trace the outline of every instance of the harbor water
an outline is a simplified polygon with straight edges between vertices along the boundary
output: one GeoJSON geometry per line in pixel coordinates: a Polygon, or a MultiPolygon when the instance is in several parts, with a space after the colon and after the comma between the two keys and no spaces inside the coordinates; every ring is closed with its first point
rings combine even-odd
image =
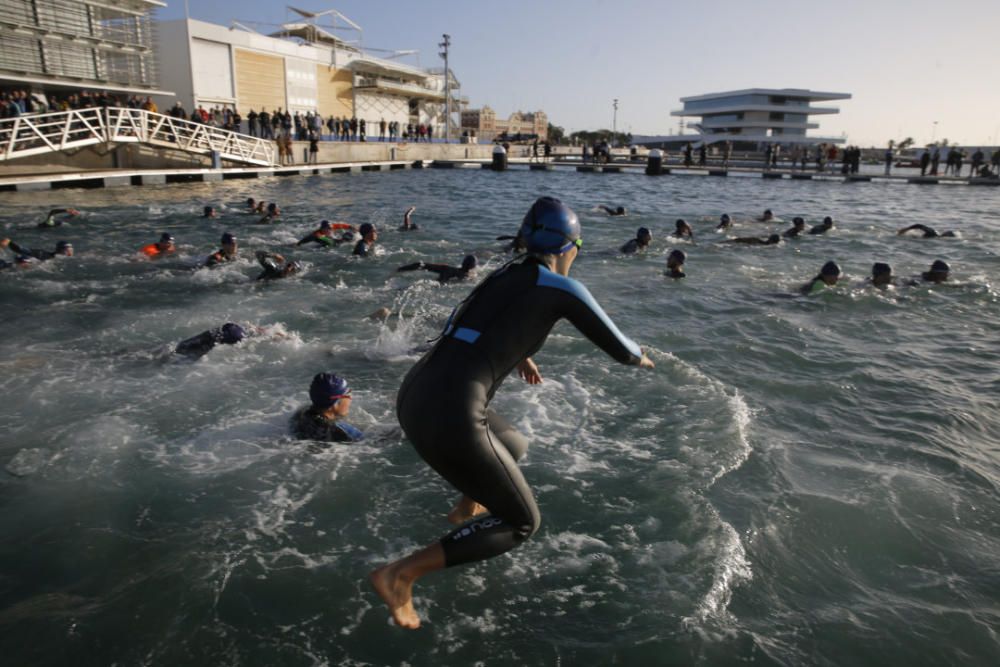
{"type": "Polygon", "coordinates": [[[37,249],[72,240],[77,255],[0,273],[0,653],[5,665],[900,665],[1000,665],[1000,258],[1000,189],[918,185],[514,171],[425,170],[102,190],[2,194],[0,235],[37,249]],[[473,284],[435,282],[430,272],[396,273],[395,268],[419,260],[458,265],[465,253],[477,253],[484,273],[508,260],[495,236],[514,233],[533,199],[556,195],[580,213],[585,244],[572,272],[657,365],[652,371],[618,365],[563,321],[535,357],[545,382],[537,387],[509,377],[492,404],[532,441],[522,466],[542,513],[542,529],[520,548],[493,560],[429,575],[414,589],[423,627],[413,633],[396,628],[366,580],[369,570],[444,535],[456,493],[418,458],[395,422],[394,399],[401,380],[473,284]],[[287,420],[308,398],[309,380],[321,370],[345,375],[355,391],[349,420],[367,434],[362,443],[321,447],[291,438],[287,420]],[[351,258],[350,247],[293,246],[323,219],[376,223],[382,233],[373,258],[351,258]],[[263,327],[265,333],[192,362],[171,353],[176,342],[228,321],[263,327]],[[864,283],[874,261],[889,262],[903,284],[938,258],[951,264],[951,281],[877,291],[864,283]],[[719,243],[725,238],[781,232],[796,215],[815,225],[828,214],[837,222],[831,232],[762,247],[719,243]],[[257,282],[256,249],[270,249],[303,262],[304,272],[285,281],[257,282]],[[227,230],[238,236],[242,259],[217,269],[197,268],[227,230]],[[831,258],[845,270],[839,286],[806,298],[796,292],[831,258]],[[240,211],[247,196],[280,203],[281,223],[265,226],[240,211]],[[136,252],[166,231],[178,240],[178,256],[151,263],[136,252]],[[642,225],[653,230],[653,247],[637,257],[616,252],[642,225]],[[916,222],[960,233],[956,239],[896,235],[896,229],[916,222]],[[687,252],[686,279],[664,277],[665,257],[674,246],[687,252]],[[64,227],[34,227],[56,205],[83,211],[64,227]],[[693,224],[694,242],[669,238],[678,217],[693,224]],[[396,231],[409,204],[421,232],[396,231]],[[627,218],[607,217],[600,205],[629,207],[627,218]],[[737,221],[728,233],[714,231],[724,211],[737,221]],[[766,207],[785,222],[751,222],[766,207]],[[384,323],[367,317],[381,306],[394,312],[384,323]],[[219,219],[200,218],[205,204],[219,208],[219,219]]]}

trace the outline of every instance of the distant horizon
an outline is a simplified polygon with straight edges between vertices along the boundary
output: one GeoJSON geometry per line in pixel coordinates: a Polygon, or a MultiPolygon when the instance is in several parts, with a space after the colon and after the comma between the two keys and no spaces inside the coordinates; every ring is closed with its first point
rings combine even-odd
{"type": "MultiPolygon", "coordinates": [[[[570,133],[613,129],[613,100],[618,98],[617,131],[639,135],[676,135],[680,119],[668,115],[683,106],[680,98],[748,88],[797,88],[850,93],[853,99],[834,102],[839,114],[814,117],[821,127],[809,132],[817,136],[846,136],[847,143],[868,147],[912,137],[917,146],[946,139],[953,145],[981,147],[1000,145],[1000,91],[977,75],[1000,26],[1000,3],[977,0],[958,0],[945,6],[925,0],[866,3],[859,0],[843,0],[835,6],[776,0],[762,0],[751,5],[734,0],[719,0],[710,11],[694,6],[671,7],[653,0],[556,0],[539,5],[520,0],[505,3],[500,17],[493,5],[442,0],[426,0],[416,12],[408,5],[347,0],[332,2],[302,1],[294,5],[313,12],[335,8],[363,28],[362,48],[380,56],[380,49],[417,49],[420,54],[399,59],[425,68],[443,66],[436,47],[445,31],[451,36],[450,65],[473,109],[489,105],[503,119],[515,112],[545,111],[551,123],[570,133]],[[945,25],[961,26],[961,30],[942,30],[945,25]]],[[[260,0],[245,0],[237,5],[213,1],[170,0],[157,14],[162,21],[183,18],[188,4],[191,18],[229,26],[234,21],[276,26],[297,16],[284,6],[260,0]]]]}

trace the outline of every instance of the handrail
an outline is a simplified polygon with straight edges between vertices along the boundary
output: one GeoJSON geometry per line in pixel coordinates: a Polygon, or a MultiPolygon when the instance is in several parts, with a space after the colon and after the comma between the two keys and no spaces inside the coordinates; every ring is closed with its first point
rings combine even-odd
{"type": "Polygon", "coordinates": [[[271,141],[211,126],[145,110],[114,107],[100,107],[47,113],[27,114],[12,118],[0,119],[0,161],[35,155],[68,150],[103,143],[143,143],[205,155],[217,152],[223,160],[266,166],[275,165],[274,145],[271,141]]]}

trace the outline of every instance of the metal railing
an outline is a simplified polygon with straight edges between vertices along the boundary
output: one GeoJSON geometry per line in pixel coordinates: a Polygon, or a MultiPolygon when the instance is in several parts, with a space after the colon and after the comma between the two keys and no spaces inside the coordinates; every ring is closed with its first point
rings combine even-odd
{"type": "Polygon", "coordinates": [[[210,155],[217,152],[223,160],[256,165],[271,166],[275,164],[273,142],[207,125],[144,110],[113,107],[103,107],[49,113],[31,114],[0,120],[0,161],[73,149],[104,143],[142,143],[204,155],[210,155]]]}

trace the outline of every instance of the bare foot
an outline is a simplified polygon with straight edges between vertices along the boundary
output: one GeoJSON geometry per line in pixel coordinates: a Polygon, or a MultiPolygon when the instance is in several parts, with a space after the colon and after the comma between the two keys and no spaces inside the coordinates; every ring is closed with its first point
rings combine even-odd
{"type": "Polygon", "coordinates": [[[388,607],[396,624],[406,629],[417,629],[420,625],[420,620],[412,604],[412,582],[404,581],[398,574],[391,563],[371,572],[368,577],[376,591],[388,607]]]}
{"type": "Polygon", "coordinates": [[[488,512],[487,508],[464,495],[457,505],[451,510],[447,516],[448,521],[455,525],[461,524],[477,516],[488,512]]]}

